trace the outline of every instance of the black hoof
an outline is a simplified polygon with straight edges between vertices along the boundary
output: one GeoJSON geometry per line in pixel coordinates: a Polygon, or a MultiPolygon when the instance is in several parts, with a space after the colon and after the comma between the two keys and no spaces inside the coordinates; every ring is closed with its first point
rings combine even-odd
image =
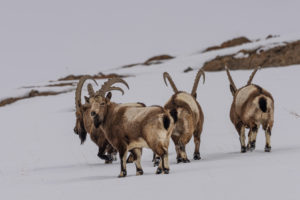
{"type": "Polygon", "coordinates": [[[200,160],[201,159],[200,154],[201,153],[194,153],[194,155],[193,159],[196,160],[200,160]]]}
{"type": "Polygon", "coordinates": [[[161,168],[157,168],[156,173],[157,174],[161,174],[163,170],[161,168]]]}
{"type": "Polygon", "coordinates": [[[107,160],[109,161],[113,161],[113,156],[109,154],[108,156],[107,154],[107,160]]]}
{"type": "Polygon", "coordinates": [[[127,173],[127,171],[123,171],[125,170],[121,171],[120,175],[118,176],[119,178],[126,177],[127,173]]]}
{"type": "Polygon", "coordinates": [[[247,148],[245,147],[241,147],[241,153],[246,153],[247,152],[247,148]]]}
{"type": "Polygon", "coordinates": [[[105,164],[112,164],[113,161],[111,160],[105,160],[105,164]]]}
{"type": "Polygon", "coordinates": [[[155,158],[153,162],[154,167],[159,166],[160,160],[160,158],[155,158]]]}
{"type": "Polygon", "coordinates": [[[190,163],[190,160],[188,159],[183,159],[183,163],[190,163]]]}
{"type": "Polygon", "coordinates": [[[109,160],[109,157],[106,155],[98,153],[97,155],[100,159],[105,160],[109,160]]]}
{"type": "Polygon", "coordinates": [[[169,172],[170,170],[168,169],[164,169],[164,174],[169,174],[169,172]]]}
{"type": "Polygon", "coordinates": [[[177,163],[179,163],[183,162],[183,158],[177,158],[177,163]]]}
{"type": "Polygon", "coordinates": [[[143,170],[141,169],[137,169],[136,174],[137,175],[143,175],[143,170]]]}
{"type": "Polygon", "coordinates": [[[271,147],[265,147],[265,152],[271,152],[271,147]]]}

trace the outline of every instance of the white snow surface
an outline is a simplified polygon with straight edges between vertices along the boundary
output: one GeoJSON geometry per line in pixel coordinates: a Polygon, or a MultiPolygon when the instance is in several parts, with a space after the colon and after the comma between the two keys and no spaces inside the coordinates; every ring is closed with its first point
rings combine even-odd
{"type": "MultiPolygon", "coordinates": [[[[300,139],[298,132],[299,119],[289,112],[300,112],[299,97],[292,86],[300,84],[298,76],[300,69],[300,65],[283,68],[271,68],[260,70],[254,79],[254,83],[259,84],[272,93],[275,100],[275,122],[272,134],[272,153],[263,152],[265,141],[264,132],[260,129],[257,140],[257,147],[255,151],[241,154],[238,136],[229,119],[229,111],[232,99],[225,72],[206,73],[206,81],[204,85],[199,84],[198,93],[198,100],[202,107],[205,117],[204,127],[201,140],[201,152],[202,160],[198,161],[191,160],[194,146],[193,140],[188,144],[187,151],[192,163],[182,164],[176,164],[176,156],[173,143],[169,146],[170,170],[170,175],[155,175],[155,169],[152,165],[152,151],[144,150],[142,164],[145,174],[141,176],[135,176],[135,168],[133,164],[128,164],[128,178],[117,178],[120,168],[118,161],[108,166],[97,157],[97,147],[89,138],[84,145],[80,145],[79,137],[72,132],[75,123],[74,106],[74,92],[50,97],[40,97],[24,100],[11,105],[0,108],[0,121],[6,123],[1,123],[2,135],[0,142],[0,195],[5,199],[74,199],[93,198],[116,199],[120,198],[141,199],[166,198],[175,199],[190,198],[225,199],[298,199],[299,195],[300,177],[299,167],[300,139]]],[[[123,97],[117,93],[113,93],[113,102],[131,102],[142,101],[149,105],[155,104],[163,105],[172,94],[171,88],[164,86],[162,75],[158,69],[153,67],[153,73],[143,73],[136,77],[127,78],[130,88],[123,97]]],[[[180,90],[191,90],[195,73],[178,73],[170,67],[168,70],[180,90]]],[[[245,84],[251,72],[247,71],[235,71],[231,73],[238,86],[245,84]]]]}
{"type": "MultiPolygon", "coordinates": [[[[263,152],[265,141],[264,132],[260,130],[257,139],[256,151],[241,154],[238,135],[229,118],[229,111],[232,99],[227,78],[225,72],[206,72],[206,84],[199,83],[197,99],[202,107],[205,117],[200,149],[202,160],[198,161],[191,160],[194,147],[192,138],[186,149],[192,163],[176,164],[176,156],[172,140],[169,147],[170,175],[155,175],[156,168],[152,166],[152,152],[145,149],[142,156],[143,176],[135,176],[135,165],[127,164],[128,178],[117,178],[120,169],[119,160],[111,165],[107,165],[97,157],[97,146],[88,138],[84,145],[80,145],[80,139],[72,132],[75,124],[74,104],[74,91],[56,96],[30,98],[0,108],[1,135],[0,146],[0,199],[44,199],[131,199],[196,199],[234,200],[247,199],[298,200],[300,195],[300,146],[299,125],[300,103],[297,87],[300,83],[300,64],[291,67],[263,69],[257,72],[253,82],[272,92],[275,102],[275,121],[272,134],[272,153],[263,152]]],[[[125,79],[131,88],[122,96],[117,92],[113,93],[113,101],[121,103],[130,102],[143,102],[149,105],[162,105],[172,96],[172,89],[165,86],[162,77],[164,70],[169,72],[180,90],[191,90],[196,71],[181,73],[184,69],[190,66],[196,69],[202,67],[203,63],[217,56],[236,54],[240,49],[269,48],[300,39],[300,29],[298,25],[300,3],[296,0],[279,1],[265,0],[242,1],[238,0],[180,1],[169,0],[163,1],[154,0],[146,2],[138,0],[118,1],[79,1],[63,0],[41,1],[33,0],[21,1],[3,0],[0,4],[0,99],[27,94],[31,89],[23,86],[38,86],[39,91],[60,91],[74,87],[59,87],[53,88],[43,87],[53,80],[72,74],[95,74],[99,72],[136,75],[125,79]],[[157,65],[120,69],[124,65],[143,61],[152,56],[166,53],[177,57],[157,65]],[[245,36],[255,42],[230,48],[201,53],[206,48],[240,36],[245,36]],[[269,34],[280,35],[279,37],[263,40],[269,34]]],[[[237,86],[243,86],[252,72],[247,70],[231,72],[237,86]]]]}

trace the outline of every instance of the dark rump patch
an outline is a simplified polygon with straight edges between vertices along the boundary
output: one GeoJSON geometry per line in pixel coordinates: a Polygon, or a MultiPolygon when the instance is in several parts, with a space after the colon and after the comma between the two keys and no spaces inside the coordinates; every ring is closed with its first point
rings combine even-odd
{"type": "Polygon", "coordinates": [[[166,115],[163,116],[163,121],[164,127],[167,131],[170,125],[170,120],[168,116],[166,115]]]}
{"type": "Polygon", "coordinates": [[[259,106],[262,111],[265,112],[267,111],[267,102],[265,98],[263,97],[262,96],[259,100],[259,106]]]}

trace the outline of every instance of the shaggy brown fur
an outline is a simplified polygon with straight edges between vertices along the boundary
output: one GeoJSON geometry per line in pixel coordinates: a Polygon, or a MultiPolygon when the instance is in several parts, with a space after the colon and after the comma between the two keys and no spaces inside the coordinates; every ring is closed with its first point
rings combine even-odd
{"type": "Polygon", "coordinates": [[[142,107],[120,106],[121,105],[110,101],[111,97],[110,91],[104,98],[104,94],[108,91],[110,86],[108,86],[98,93],[91,103],[92,107],[90,111],[96,113],[91,116],[94,122],[95,127],[100,127],[103,131],[107,139],[119,152],[121,163],[121,171],[119,177],[124,177],[127,175],[126,164],[126,159],[128,151],[134,151],[136,156],[135,164],[136,164],[136,175],[142,175],[143,173],[142,167],[140,162],[141,158],[141,148],[146,147],[152,149],[155,153],[161,157],[161,161],[156,173],[169,173],[168,152],[169,140],[174,127],[174,123],[170,115],[161,107],[156,106],[154,107],[142,107]]]}
{"type": "MultiPolygon", "coordinates": [[[[85,97],[85,104],[81,105],[81,92],[84,81],[90,77],[86,76],[79,81],[78,86],[76,92],[76,105],[78,105],[76,111],[76,125],[74,129],[74,132],[79,135],[81,140],[81,144],[83,144],[86,138],[87,133],[89,133],[91,139],[99,148],[98,153],[98,157],[105,160],[105,163],[112,163],[116,156],[117,152],[107,140],[101,128],[96,128],[93,123],[93,119],[91,119],[91,106],[90,102],[93,102],[95,97],[94,98],[95,93],[91,85],[88,85],[89,97],[85,97]]],[[[120,106],[144,107],[146,106],[142,103],[128,103],[126,104],[121,104],[120,106]]],[[[135,156],[130,156],[133,157],[135,156]]]]}
{"type": "Polygon", "coordinates": [[[233,97],[233,102],[231,106],[230,114],[230,118],[240,136],[241,150],[243,153],[249,150],[254,151],[256,144],[256,138],[258,130],[261,124],[265,132],[266,138],[266,142],[265,151],[270,153],[271,149],[270,138],[273,125],[274,121],[274,100],[272,96],[269,92],[257,85],[251,83],[253,79],[255,74],[259,68],[256,68],[251,75],[247,84],[247,85],[237,90],[229,71],[227,67],[225,67],[230,83],[230,89],[232,93],[233,97]],[[248,141],[247,147],[246,149],[245,134],[245,128],[249,128],[248,141]]]}
{"type": "Polygon", "coordinates": [[[172,133],[172,139],[175,145],[176,150],[177,154],[177,163],[184,162],[190,162],[187,156],[185,149],[186,144],[190,141],[191,137],[194,136],[195,149],[193,159],[197,160],[201,159],[200,154],[200,138],[202,131],[203,127],[204,117],[202,110],[199,104],[196,99],[196,92],[201,73],[205,81],[204,72],[200,69],[197,74],[195,79],[193,88],[191,94],[184,92],[178,91],[173,81],[170,76],[166,71],[164,74],[164,80],[166,84],[166,79],[167,77],[175,93],[169,100],[165,105],[164,108],[168,110],[173,118],[175,122],[175,127],[172,133]]]}
{"type": "Polygon", "coordinates": [[[81,93],[82,87],[85,81],[91,77],[87,76],[86,76],[81,78],[78,84],[76,91],[75,99],[76,103],[76,126],[75,124],[74,132],[79,135],[81,142],[82,145],[86,139],[86,136],[88,132],[89,134],[91,139],[98,147],[98,157],[106,161],[104,162],[107,163],[112,163],[113,159],[117,153],[115,149],[111,146],[105,138],[104,134],[102,130],[94,127],[93,122],[90,117],[90,112],[91,106],[89,102],[91,97],[85,97],[86,102],[83,105],[81,102],[81,93]],[[104,154],[107,153],[107,155],[104,154]]]}

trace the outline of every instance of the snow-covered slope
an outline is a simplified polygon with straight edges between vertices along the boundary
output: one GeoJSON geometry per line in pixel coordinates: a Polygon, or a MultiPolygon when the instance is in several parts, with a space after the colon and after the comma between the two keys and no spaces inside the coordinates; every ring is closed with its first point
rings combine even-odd
{"type": "MultiPolygon", "coordinates": [[[[264,153],[264,133],[260,130],[257,141],[257,150],[241,155],[238,136],[229,119],[229,110],[232,98],[228,86],[228,82],[225,72],[206,73],[206,85],[199,84],[198,99],[204,111],[205,119],[201,145],[202,160],[184,164],[176,164],[176,157],[173,143],[170,147],[170,163],[171,173],[167,175],[155,175],[155,170],[152,166],[151,160],[152,152],[145,149],[142,159],[142,164],[145,174],[139,177],[135,177],[135,168],[133,164],[128,164],[128,177],[121,179],[117,178],[119,171],[119,161],[107,166],[96,156],[97,148],[89,139],[81,147],[79,139],[72,131],[74,124],[75,116],[73,111],[74,105],[74,94],[70,93],[51,97],[40,97],[18,102],[0,109],[1,132],[0,149],[0,197],[7,199],[69,199],[98,198],[113,199],[122,198],[139,199],[168,198],[175,199],[190,198],[225,199],[298,199],[300,193],[299,189],[300,175],[299,169],[300,139],[298,132],[299,119],[289,112],[300,112],[299,96],[295,91],[295,86],[300,84],[298,76],[300,72],[300,66],[293,66],[285,68],[272,68],[261,70],[257,73],[254,82],[264,87],[273,94],[275,101],[275,123],[272,136],[272,153],[264,153]]],[[[153,73],[143,73],[138,76],[126,79],[131,87],[124,96],[114,93],[113,100],[117,102],[127,102],[144,101],[147,105],[156,104],[164,104],[172,93],[171,89],[164,86],[161,73],[153,71],[153,73]]],[[[178,88],[190,91],[195,73],[178,73],[170,67],[166,70],[171,74],[178,88]]],[[[232,73],[237,85],[242,86],[248,78],[250,71],[236,71],[232,73]]],[[[193,141],[188,146],[188,156],[192,158],[193,141]]]]}
{"type": "MultiPolygon", "coordinates": [[[[298,92],[300,65],[283,68],[271,68],[260,70],[253,81],[271,92],[275,100],[275,122],[272,135],[272,153],[263,152],[265,140],[263,130],[259,131],[256,151],[241,154],[238,136],[229,119],[229,110],[232,99],[225,72],[206,73],[206,85],[199,84],[198,99],[204,111],[205,119],[201,145],[202,160],[184,164],[177,164],[173,142],[170,146],[170,175],[156,175],[151,162],[152,154],[151,150],[144,150],[142,164],[145,174],[139,177],[135,177],[135,168],[133,164],[128,165],[128,177],[121,179],[117,178],[120,168],[118,161],[111,165],[106,165],[97,156],[97,147],[88,139],[84,145],[80,145],[80,139],[72,132],[75,123],[74,104],[74,92],[56,96],[31,98],[0,108],[0,199],[106,199],[193,199],[215,199],[219,200],[288,199],[298,200],[300,193],[300,138],[299,133],[300,96],[298,92]]],[[[0,98],[24,95],[30,91],[22,86],[45,86],[51,81],[70,74],[95,74],[99,72],[109,73],[132,74],[136,77],[126,78],[131,88],[122,96],[118,93],[113,93],[113,100],[117,102],[132,102],[141,101],[149,105],[156,104],[163,105],[172,94],[171,88],[165,86],[162,79],[162,72],[167,71],[171,74],[179,89],[190,91],[193,83],[195,72],[181,73],[187,67],[199,68],[207,61],[218,55],[224,55],[237,52],[240,48],[252,48],[262,44],[267,48],[288,41],[299,40],[300,27],[298,23],[300,16],[299,8],[300,4],[297,0],[280,1],[264,0],[240,1],[241,0],[177,1],[172,0],[162,1],[156,0],[147,2],[138,0],[120,1],[79,1],[63,0],[41,1],[32,0],[22,1],[3,0],[0,4],[0,98]],[[245,36],[253,40],[265,38],[270,33],[281,37],[246,44],[231,48],[198,54],[206,48],[239,36],[245,36]],[[122,65],[144,61],[154,55],[159,55],[163,52],[177,57],[158,65],[119,69],[122,65]]],[[[238,86],[242,86],[248,78],[250,71],[233,71],[232,75],[238,86]]],[[[192,159],[193,141],[187,146],[188,158],[192,159]]],[[[47,91],[49,88],[39,87],[40,91],[47,91]]],[[[51,88],[54,91],[60,91],[64,88],[51,88]]]]}

